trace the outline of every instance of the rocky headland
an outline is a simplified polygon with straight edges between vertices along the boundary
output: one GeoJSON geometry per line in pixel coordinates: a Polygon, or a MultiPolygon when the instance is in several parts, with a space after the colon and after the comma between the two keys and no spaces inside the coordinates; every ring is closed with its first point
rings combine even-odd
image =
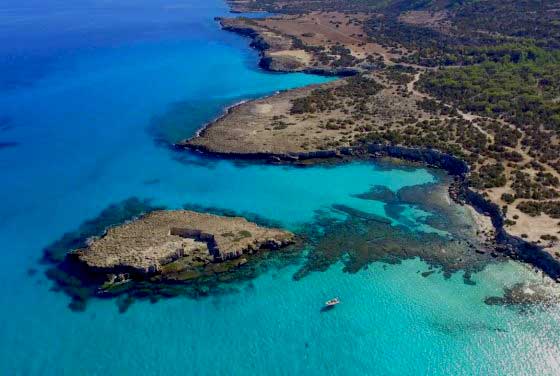
{"type": "MultiPolygon", "coordinates": [[[[359,64],[354,64],[354,60],[347,62],[343,61],[346,56],[351,57],[347,50],[337,52],[338,56],[342,56],[342,60],[337,62],[323,53],[325,41],[321,40],[313,47],[303,43],[301,38],[315,40],[317,39],[317,33],[305,33],[306,25],[300,22],[294,24],[292,18],[279,17],[277,18],[256,19],[248,18],[217,18],[223,29],[251,38],[251,46],[259,51],[260,57],[259,65],[265,69],[277,72],[302,72],[325,75],[335,75],[339,76],[350,75],[365,71],[371,64],[364,60],[359,64]]],[[[307,21],[312,25],[317,23],[322,15],[317,15],[318,19],[311,18],[307,21]]],[[[336,41],[332,41],[327,44],[334,46],[336,41]]],[[[355,45],[360,44],[357,39],[355,45]]],[[[339,34],[334,35],[340,39],[339,34]]],[[[326,34],[331,35],[332,31],[326,34]]]]}

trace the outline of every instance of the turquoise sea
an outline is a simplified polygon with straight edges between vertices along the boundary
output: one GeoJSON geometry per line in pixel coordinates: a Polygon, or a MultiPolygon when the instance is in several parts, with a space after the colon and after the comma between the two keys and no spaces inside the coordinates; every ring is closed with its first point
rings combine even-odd
{"type": "MultiPolygon", "coordinates": [[[[356,198],[376,184],[394,190],[437,181],[439,175],[427,169],[358,162],[334,167],[296,168],[220,161],[169,149],[168,143],[189,136],[233,103],[286,89],[327,81],[324,77],[301,74],[270,74],[257,69],[257,56],[246,39],[220,30],[213,17],[228,14],[227,6],[220,0],[73,0],[4,0],[0,6],[0,233],[2,268],[0,287],[0,375],[364,375],[552,375],[560,373],[560,307],[524,310],[483,304],[485,296],[501,296],[503,288],[524,281],[542,282],[543,278],[527,266],[511,261],[492,264],[473,276],[474,285],[464,283],[460,272],[447,279],[440,273],[421,276],[430,267],[416,257],[396,264],[377,262],[352,274],[344,270],[344,260],[295,281],[294,277],[305,259],[268,268],[252,280],[234,284],[235,292],[194,300],[181,297],[157,302],[137,301],[122,315],[112,300],[91,300],[85,312],[70,311],[68,296],[52,290],[39,261],[44,247],[93,218],[110,205],[134,197],[172,208],[193,205],[225,209],[259,216],[295,231],[313,222],[319,210],[333,213],[336,204],[387,217],[381,203],[356,198]],[[337,295],[343,302],[332,311],[321,313],[322,302],[337,295]]],[[[421,209],[410,207],[401,214],[417,231],[426,231],[421,209]]]]}

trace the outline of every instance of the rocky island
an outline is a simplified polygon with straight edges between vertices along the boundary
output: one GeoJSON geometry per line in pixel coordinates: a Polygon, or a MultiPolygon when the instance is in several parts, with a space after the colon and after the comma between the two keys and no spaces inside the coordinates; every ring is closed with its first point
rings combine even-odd
{"type": "Polygon", "coordinates": [[[123,224],[108,228],[102,236],[90,239],[87,246],[69,252],[58,266],[50,270],[49,276],[73,298],[71,308],[80,310],[84,308],[88,296],[119,296],[126,293],[127,299],[147,297],[156,299],[160,296],[170,296],[183,292],[168,286],[174,284],[195,283],[231,271],[248,262],[252,255],[265,250],[278,250],[295,242],[294,234],[278,229],[262,227],[241,217],[227,217],[185,210],[155,210],[123,224]]]}
{"type": "Polygon", "coordinates": [[[261,249],[277,249],[293,242],[293,235],[285,231],[261,227],[240,217],[224,217],[184,210],[162,210],[152,212],[134,221],[109,229],[104,236],[91,242],[87,248],[75,250],[69,257],[74,257],[97,272],[112,274],[128,273],[143,276],[161,273],[168,273],[170,269],[176,270],[179,263],[182,269],[191,269],[238,258],[245,254],[251,254],[261,249]]]}

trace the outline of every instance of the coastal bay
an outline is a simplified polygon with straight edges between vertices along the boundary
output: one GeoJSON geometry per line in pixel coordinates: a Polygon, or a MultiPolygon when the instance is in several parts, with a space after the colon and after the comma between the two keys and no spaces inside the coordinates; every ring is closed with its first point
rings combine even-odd
{"type": "MultiPolygon", "coordinates": [[[[227,15],[227,4],[213,2],[161,3],[139,4],[91,10],[86,4],[76,5],[69,18],[84,21],[89,13],[120,15],[95,26],[103,35],[90,31],[78,44],[97,42],[69,55],[58,55],[49,69],[20,73],[29,80],[1,88],[0,110],[10,120],[11,129],[1,134],[19,145],[0,150],[3,175],[0,228],[5,268],[1,281],[0,372],[8,374],[150,374],[163,373],[222,374],[410,374],[425,373],[550,374],[556,371],[559,312],[556,304],[518,305],[516,284],[558,291],[549,278],[523,264],[484,252],[486,227],[479,227],[467,208],[454,203],[449,196],[450,177],[435,168],[389,160],[360,160],[313,164],[304,168],[291,163],[275,165],[256,161],[214,158],[169,146],[192,135],[229,106],[284,90],[331,82],[332,78],[295,73],[266,73],[257,66],[258,55],[249,48],[247,40],[221,30],[213,17],[227,15]],[[132,305],[127,299],[92,299],[83,313],[68,309],[70,298],[44,274],[52,265],[38,262],[46,255],[59,256],[88,245],[88,240],[152,211],[185,210],[246,218],[260,226],[280,228],[307,238],[314,249],[255,253],[256,257],[202,291],[183,289],[168,299],[138,298],[132,305]],[[330,312],[320,312],[324,301],[338,295],[343,303],[330,312]]],[[[47,12],[40,19],[59,28],[70,26],[47,12]]],[[[14,31],[10,35],[20,43],[23,37],[14,31]]]]}

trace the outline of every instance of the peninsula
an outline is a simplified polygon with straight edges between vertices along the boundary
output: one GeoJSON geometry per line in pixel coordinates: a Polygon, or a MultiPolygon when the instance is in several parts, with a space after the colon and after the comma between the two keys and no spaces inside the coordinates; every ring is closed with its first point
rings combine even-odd
{"type": "Polygon", "coordinates": [[[287,72],[297,71],[347,76],[330,83],[287,91],[235,106],[192,138],[181,142],[178,146],[225,156],[289,161],[313,158],[345,156],[371,157],[388,155],[426,162],[426,158],[417,158],[410,150],[433,151],[465,162],[468,171],[461,173],[465,190],[479,196],[495,208],[495,213],[507,233],[542,250],[560,263],[560,103],[560,56],[557,49],[560,31],[557,21],[557,8],[519,1],[504,3],[500,1],[464,2],[451,0],[434,2],[368,1],[308,1],[251,0],[229,2],[235,12],[267,11],[276,13],[272,17],[219,19],[223,28],[252,38],[252,46],[260,51],[262,68],[287,72]]]}

